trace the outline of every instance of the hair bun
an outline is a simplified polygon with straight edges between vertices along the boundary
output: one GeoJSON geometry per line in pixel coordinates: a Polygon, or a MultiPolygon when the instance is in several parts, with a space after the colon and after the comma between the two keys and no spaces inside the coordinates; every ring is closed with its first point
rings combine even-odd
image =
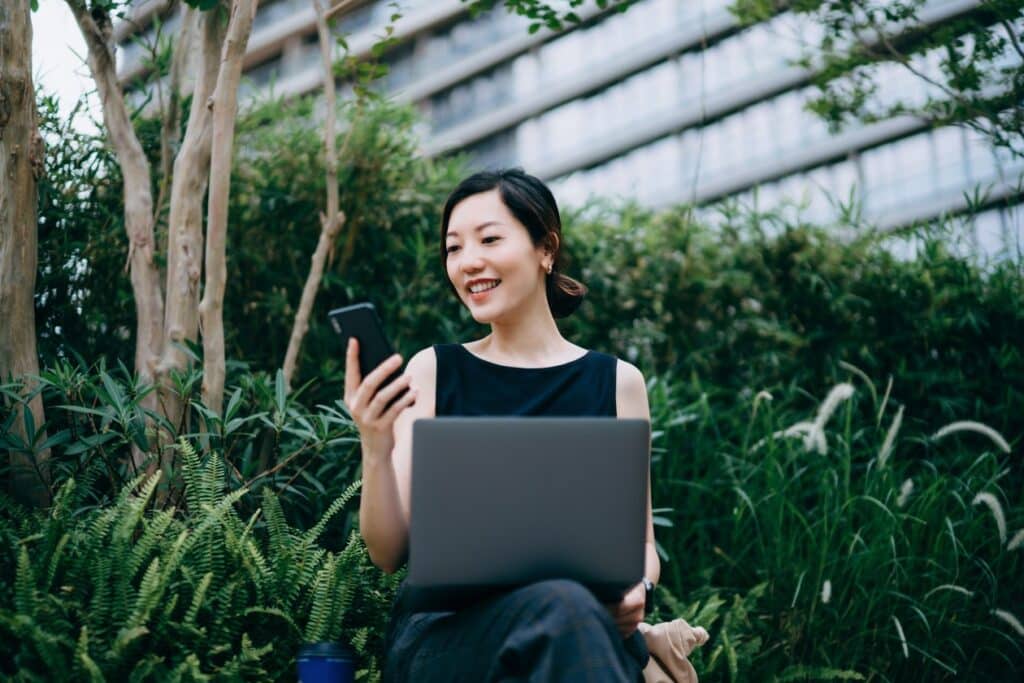
{"type": "Polygon", "coordinates": [[[584,284],[555,270],[547,280],[547,299],[553,315],[556,319],[567,317],[577,310],[589,289],[584,284]]]}

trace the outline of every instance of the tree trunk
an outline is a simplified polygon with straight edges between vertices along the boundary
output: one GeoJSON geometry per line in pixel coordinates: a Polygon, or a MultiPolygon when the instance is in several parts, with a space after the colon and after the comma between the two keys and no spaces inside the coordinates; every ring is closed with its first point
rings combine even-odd
{"type": "MultiPolygon", "coordinates": [[[[155,206],[154,217],[157,227],[161,218],[170,187],[175,156],[174,149],[181,136],[179,121],[180,115],[182,82],[187,70],[187,65],[191,63],[192,41],[198,30],[197,25],[202,14],[186,4],[179,9],[181,19],[180,32],[172,57],[166,101],[162,96],[160,104],[162,112],[160,170],[159,189],[155,206]]],[[[163,248],[163,244],[158,244],[158,249],[163,248]]]]}
{"type": "Polygon", "coordinates": [[[339,210],[339,200],[337,171],[338,159],[335,128],[336,118],[336,96],[333,63],[333,40],[328,29],[327,18],[319,0],[313,0],[317,18],[317,25],[324,79],[324,88],[326,112],[324,140],[325,144],[326,194],[327,205],[326,214],[321,215],[321,231],[316,249],[311,259],[311,268],[304,286],[285,356],[282,372],[286,385],[290,388],[295,371],[302,341],[308,330],[308,322],[323,273],[328,254],[333,248],[334,241],[346,218],[339,210]]]}
{"type": "MultiPolygon", "coordinates": [[[[67,0],[85,39],[88,55],[88,64],[100,96],[105,126],[123,174],[125,210],[125,226],[129,241],[128,261],[137,317],[135,369],[144,383],[153,383],[163,335],[163,301],[159,280],[159,271],[154,259],[153,201],[151,189],[151,169],[134,129],[116,74],[111,20],[108,11],[94,8],[90,11],[83,0],[67,0]]],[[[156,409],[156,392],[151,392],[143,402],[146,407],[156,409]]],[[[140,466],[145,454],[133,448],[133,457],[136,467],[140,466]]]]}
{"type": "MultiPolygon", "coordinates": [[[[31,64],[32,33],[29,0],[5,0],[0,7],[0,381],[12,376],[26,381],[25,392],[33,391],[34,383],[28,375],[38,375],[39,368],[35,334],[34,291],[37,262],[37,178],[43,168],[43,146],[37,127],[31,64]]],[[[48,503],[49,482],[46,452],[30,458],[27,454],[11,453],[10,460],[12,475],[9,483],[12,495],[26,503],[44,505],[48,503]]],[[[31,448],[35,436],[19,410],[15,417],[14,430],[31,448]]],[[[36,394],[28,405],[36,430],[45,422],[41,395],[36,394]]]]}
{"type": "Polygon", "coordinates": [[[201,321],[204,353],[203,400],[209,409],[219,414],[222,408],[225,373],[225,356],[223,322],[223,307],[226,278],[226,237],[234,129],[237,106],[237,94],[243,59],[258,3],[257,0],[234,0],[216,85],[209,104],[213,115],[213,124],[205,262],[206,276],[203,296],[199,309],[201,321]]]}
{"type": "MultiPolygon", "coordinates": [[[[188,366],[188,356],[180,348],[188,341],[196,341],[198,337],[198,307],[203,248],[203,202],[206,192],[210,163],[212,131],[212,116],[207,104],[216,82],[224,26],[217,11],[204,12],[200,22],[201,47],[202,51],[185,135],[174,163],[168,232],[168,241],[164,344],[158,370],[161,386],[161,400],[164,414],[173,425],[179,428],[183,413],[182,397],[177,394],[169,377],[170,371],[183,370],[188,366]]],[[[187,43],[179,42],[178,48],[187,43]]]]}

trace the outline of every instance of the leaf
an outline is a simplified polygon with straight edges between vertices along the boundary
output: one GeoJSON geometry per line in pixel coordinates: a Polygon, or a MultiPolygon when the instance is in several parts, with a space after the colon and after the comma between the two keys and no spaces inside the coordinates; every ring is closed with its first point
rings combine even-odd
{"type": "Polygon", "coordinates": [[[287,393],[286,384],[283,375],[283,371],[279,368],[277,371],[275,381],[275,399],[277,411],[283,415],[285,412],[287,393]]]}
{"type": "Polygon", "coordinates": [[[23,415],[26,435],[30,442],[30,443],[34,443],[35,439],[36,431],[34,416],[28,402],[23,407],[23,415]]]}
{"type": "Polygon", "coordinates": [[[43,451],[65,443],[71,439],[71,433],[69,429],[64,429],[50,436],[39,446],[39,450],[43,451]]]}

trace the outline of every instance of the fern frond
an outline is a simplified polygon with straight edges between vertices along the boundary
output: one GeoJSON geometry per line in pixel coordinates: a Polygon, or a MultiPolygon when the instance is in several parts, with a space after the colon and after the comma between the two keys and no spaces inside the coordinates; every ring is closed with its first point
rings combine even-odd
{"type": "Polygon", "coordinates": [[[351,645],[355,652],[360,655],[365,655],[367,650],[367,645],[369,637],[370,631],[368,627],[363,627],[356,630],[351,639],[351,645]]]}
{"type": "Polygon", "coordinates": [[[331,519],[342,510],[361,488],[361,479],[357,479],[349,485],[341,495],[331,504],[317,523],[307,531],[303,537],[303,542],[310,544],[317,541],[331,519]]]}
{"type": "Polygon", "coordinates": [[[266,521],[269,538],[269,544],[268,549],[272,558],[289,551],[291,544],[291,540],[287,523],[277,496],[267,487],[263,488],[263,514],[266,521]]]}
{"type": "Polygon", "coordinates": [[[35,578],[26,546],[22,544],[19,549],[15,581],[15,607],[17,612],[31,618],[35,618],[37,607],[35,578]]]}
{"type": "Polygon", "coordinates": [[[202,672],[199,660],[195,653],[190,653],[187,657],[174,668],[169,674],[167,680],[171,683],[180,683],[187,676],[187,680],[196,683],[213,680],[210,676],[202,672]]]}
{"type": "Polygon", "coordinates": [[[54,521],[59,522],[64,522],[69,518],[76,488],[76,483],[74,478],[69,478],[60,488],[54,497],[52,505],[49,512],[49,518],[54,521]]]}
{"type": "Polygon", "coordinates": [[[92,596],[89,608],[86,613],[86,618],[92,632],[102,640],[108,632],[108,628],[111,623],[112,603],[112,594],[110,578],[112,569],[111,558],[103,553],[91,558],[92,596]]]}
{"type": "Polygon", "coordinates": [[[76,667],[84,676],[79,676],[79,680],[87,676],[89,681],[93,683],[98,683],[105,682],[105,678],[100,669],[89,654],[88,641],[88,630],[87,626],[83,626],[80,631],[79,637],[74,655],[76,667]]]}
{"type": "Polygon", "coordinates": [[[146,524],[145,530],[132,547],[127,566],[127,578],[133,579],[141,568],[149,559],[153,551],[164,539],[165,534],[171,526],[176,511],[173,506],[156,513],[146,524]]]}
{"type": "Polygon", "coordinates": [[[290,572],[288,580],[284,584],[282,603],[288,609],[294,609],[301,593],[308,589],[314,582],[318,573],[321,569],[324,558],[328,553],[323,547],[312,551],[299,554],[300,562],[297,566],[289,560],[288,565],[290,572]]]}
{"type": "Polygon", "coordinates": [[[195,591],[191,604],[182,622],[189,625],[194,624],[198,612],[201,607],[207,591],[213,578],[213,573],[208,573],[204,575],[195,591]]]}
{"type": "Polygon", "coordinates": [[[157,673],[158,669],[162,673],[166,670],[165,665],[164,658],[154,654],[150,654],[135,662],[128,679],[128,683],[142,683],[157,679],[157,673]]]}
{"type": "Polygon", "coordinates": [[[126,628],[132,629],[143,625],[149,616],[150,612],[160,599],[162,593],[161,586],[160,557],[155,557],[147,568],[140,585],[132,613],[127,621],[126,628]]]}
{"type": "Polygon", "coordinates": [[[336,564],[335,577],[335,584],[338,588],[334,597],[331,613],[331,623],[336,630],[335,637],[339,634],[343,620],[352,604],[361,575],[361,561],[365,552],[365,547],[359,532],[353,531],[348,542],[340,555],[336,564]]]}
{"type": "Polygon", "coordinates": [[[118,516],[114,530],[114,537],[117,541],[130,539],[139,523],[143,518],[147,506],[160,481],[161,475],[160,471],[155,471],[143,484],[138,496],[127,495],[120,504],[116,506],[118,516]]]}
{"type": "Polygon", "coordinates": [[[266,594],[266,589],[271,577],[271,573],[263,554],[252,539],[247,539],[243,548],[242,556],[244,564],[249,570],[250,575],[257,588],[261,598],[266,594]]]}
{"type": "Polygon", "coordinates": [[[48,592],[52,586],[64,550],[70,538],[70,534],[66,533],[62,535],[50,557],[45,581],[42,587],[43,592],[48,592]]]}
{"type": "Polygon", "coordinates": [[[136,626],[129,628],[124,628],[119,631],[112,648],[111,656],[115,661],[121,658],[124,654],[126,649],[135,641],[151,632],[146,626],[136,626]]]}
{"type": "Polygon", "coordinates": [[[98,552],[102,552],[102,542],[107,538],[111,528],[116,520],[116,512],[114,508],[105,508],[98,514],[94,516],[92,522],[89,526],[89,534],[90,539],[93,543],[93,548],[98,552]]]}
{"type": "Polygon", "coordinates": [[[249,491],[246,487],[232,492],[224,497],[215,508],[201,515],[201,521],[194,529],[183,531],[167,556],[164,574],[164,582],[169,581],[185,557],[195,545],[213,526],[217,525],[231,507],[249,491]]]}
{"type": "Polygon", "coordinates": [[[324,639],[324,635],[327,628],[331,611],[332,595],[331,596],[334,579],[334,557],[329,555],[327,560],[318,572],[310,595],[311,601],[310,617],[306,627],[304,638],[305,642],[318,642],[324,639]]]}
{"type": "Polygon", "coordinates": [[[182,463],[182,474],[185,481],[185,491],[186,505],[190,511],[197,511],[201,509],[202,497],[201,493],[202,481],[199,458],[193,446],[185,437],[180,437],[178,441],[178,449],[181,455],[182,463]]]}

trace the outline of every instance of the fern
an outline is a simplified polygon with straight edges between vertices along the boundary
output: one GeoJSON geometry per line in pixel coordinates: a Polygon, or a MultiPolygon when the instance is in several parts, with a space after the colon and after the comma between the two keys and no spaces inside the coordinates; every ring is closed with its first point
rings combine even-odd
{"type": "Polygon", "coordinates": [[[334,583],[334,557],[329,555],[327,560],[318,572],[311,593],[311,609],[304,636],[306,642],[318,642],[324,639],[332,609],[333,598],[331,594],[334,583]]]}
{"type": "Polygon", "coordinates": [[[78,677],[80,681],[86,677],[94,683],[99,683],[106,680],[97,664],[90,656],[88,644],[89,643],[87,626],[82,626],[74,655],[76,668],[79,673],[78,677]]]}
{"type": "Polygon", "coordinates": [[[274,556],[285,554],[291,550],[291,540],[286,521],[278,499],[268,486],[263,488],[262,503],[263,516],[266,521],[269,538],[269,552],[274,556]]]}
{"type": "Polygon", "coordinates": [[[42,586],[42,590],[49,592],[53,584],[64,550],[70,539],[70,534],[64,533],[61,537],[51,555],[48,564],[45,582],[42,586]]]}
{"type": "Polygon", "coordinates": [[[22,544],[19,549],[15,582],[15,606],[18,612],[31,618],[35,616],[37,608],[35,581],[27,548],[22,544]]]}
{"type": "Polygon", "coordinates": [[[319,521],[305,533],[302,540],[306,544],[311,544],[319,539],[329,521],[342,510],[361,488],[361,480],[356,480],[350,484],[340,496],[332,502],[319,521]]]}
{"type": "Polygon", "coordinates": [[[143,625],[148,618],[151,611],[161,597],[163,584],[160,580],[160,558],[156,557],[151,562],[144,575],[139,588],[134,608],[131,615],[127,621],[127,628],[131,629],[143,625]]]}
{"type": "Polygon", "coordinates": [[[129,539],[142,519],[148,504],[160,481],[161,474],[158,470],[146,479],[139,494],[126,496],[116,504],[117,519],[113,535],[115,542],[124,542],[129,539]]]}
{"type": "Polygon", "coordinates": [[[207,591],[213,578],[213,573],[208,573],[204,575],[194,593],[192,602],[183,620],[184,624],[190,625],[194,624],[198,612],[201,607],[207,591]]]}
{"type": "Polygon", "coordinates": [[[127,578],[132,579],[136,576],[143,565],[149,559],[153,552],[164,539],[165,535],[174,522],[175,507],[171,507],[157,513],[146,523],[144,531],[135,543],[130,554],[127,566],[127,578]]]}
{"type": "Polygon", "coordinates": [[[186,438],[180,437],[178,443],[178,447],[182,460],[182,474],[186,484],[185,491],[186,505],[190,511],[199,512],[202,508],[202,504],[206,497],[203,492],[204,481],[198,455],[186,438]]]}
{"type": "Polygon", "coordinates": [[[101,554],[97,557],[90,557],[90,564],[89,568],[91,576],[92,598],[86,617],[92,632],[101,638],[105,637],[111,622],[112,603],[110,579],[112,565],[110,557],[101,554]]]}
{"type": "Polygon", "coordinates": [[[341,629],[342,622],[352,603],[357,585],[356,577],[360,574],[360,564],[365,552],[365,548],[361,538],[357,532],[353,531],[347,544],[340,556],[335,569],[335,584],[339,585],[339,589],[333,601],[331,616],[332,632],[332,638],[336,638],[341,629]]]}

